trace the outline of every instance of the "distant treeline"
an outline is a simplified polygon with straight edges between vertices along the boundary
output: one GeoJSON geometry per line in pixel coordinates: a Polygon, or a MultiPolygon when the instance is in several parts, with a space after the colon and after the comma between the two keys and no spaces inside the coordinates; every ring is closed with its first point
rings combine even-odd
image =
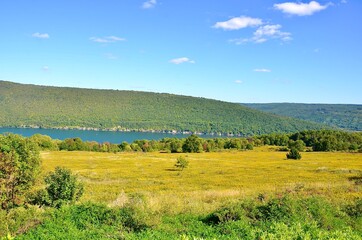
{"type": "Polygon", "coordinates": [[[259,110],[266,112],[272,113],[283,116],[287,116],[308,121],[311,121],[319,123],[326,124],[332,127],[336,127],[348,130],[357,131],[362,131],[362,105],[352,104],[313,104],[291,103],[267,103],[263,104],[253,103],[243,104],[242,105],[259,110]]]}
{"type": "Polygon", "coordinates": [[[288,148],[295,147],[302,151],[306,149],[310,151],[357,151],[362,152],[362,132],[347,132],[332,130],[311,130],[309,131],[304,131],[291,134],[272,134],[256,136],[244,138],[223,138],[205,139],[201,138],[196,135],[191,135],[185,139],[171,138],[165,138],[161,140],[136,140],[131,143],[125,142],[118,144],[113,144],[108,142],[100,143],[92,141],[83,141],[79,138],[70,138],[63,140],[56,140],[52,139],[48,136],[37,134],[29,138],[39,146],[41,150],[58,151],[83,151],[106,152],[146,152],[161,151],[174,153],[201,152],[210,152],[221,151],[229,149],[242,150],[250,150],[254,147],[268,145],[281,146],[280,150],[285,150],[288,148]]]}

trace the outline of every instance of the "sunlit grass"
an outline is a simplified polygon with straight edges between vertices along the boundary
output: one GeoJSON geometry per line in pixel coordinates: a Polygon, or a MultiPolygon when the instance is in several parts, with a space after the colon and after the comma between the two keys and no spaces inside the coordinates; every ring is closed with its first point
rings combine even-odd
{"type": "Polygon", "coordinates": [[[360,187],[348,179],[362,171],[362,154],[352,153],[326,153],[304,152],[301,160],[286,160],[285,152],[271,151],[266,147],[250,151],[237,151],[210,153],[180,154],[158,153],[118,153],[72,152],[42,152],[44,174],[58,166],[67,167],[77,174],[85,185],[85,194],[80,201],[91,201],[120,206],[131,201],[142,201],[152,212],[166,212],[170,213],[189,212],[202,212],[211,210],[219,206],[226,201],[260,194],[271,195],[286,191],[298,191],[308,195],[322,194],[334,199],[348,199],[361,194],[360,187]],[[174,165],[178,156],[183,156],[189,160],[189,167],[181,171],[177,170],[174,165]]]}

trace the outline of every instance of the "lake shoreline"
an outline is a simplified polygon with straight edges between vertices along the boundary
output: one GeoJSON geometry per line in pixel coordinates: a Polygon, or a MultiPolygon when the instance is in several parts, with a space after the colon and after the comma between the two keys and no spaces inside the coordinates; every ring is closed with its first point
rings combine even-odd
{"type": "Polygon", "coordinates": [[[130,129],[118,127],[110,128],[104,128],[82,127],[47,127],[32,125],[28,126],[0,126],[0,129],[8,128],[19,129],[34,129],[57,130],[72,130],[87,131],[104,132],[108,132],[135,133],[154,133],[171,134],[180,135],[178,134],[187,135],[191,135],[193,134],[203,136],[203,135],[211,136],[215,136],[222,137],[220,136],[231,137],[244,137],[246,136],[242,134],[222,133],[209,133],[184,130],[186,131],[170,130],[165,130],[143,129],[130,129]]]}
{"type": "MultiPolygon", "coordinates": [[[[124,131],[106,130],[87,128],[58,128],[28,127],[23,127],[0,127],[0,134],[10,133],[14,134],[18,134],[26,137],[30,137],[36,134],[39,134],[49,136],[53,139],[57,139],[62,140],[69,138],[79,138],[83,141],[93,141],[100,142],[121,143],[125,141],[129,143],[134,141],[143,139],[146,140],[159,140],[165,138],[187,138],[190,134],[170,132],[152,131],[138,131],[132,130],[124,131]]],[[[219,135],[215,135],[201,134],[200,137],[205,138],[219,138],[225,136],[219,135]]]]}

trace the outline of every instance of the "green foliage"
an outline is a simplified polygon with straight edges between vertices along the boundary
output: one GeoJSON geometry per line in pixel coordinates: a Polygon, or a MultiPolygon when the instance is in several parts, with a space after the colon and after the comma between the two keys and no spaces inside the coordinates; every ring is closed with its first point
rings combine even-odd
{"type": "Polygon", "coordinates": [[[357,198],[354,202],[345,206],[345,212],[350,216],[354,218],[360,218],[362,221],[362,198],[357,198]]]}
{"type": "Polygon", "coordinates": [[[175,167],[181,170],[182,171],[183,169],[188,167],[189,163],[189,161],[184,157],[180,156],[179,158],[178,156],[176,163],[175,162],[175,167]]]}
{"type": "Polygon", "coordinates": [[[175,130],[181,132],[230,133],[244,135],[252,135],[276,132],[293,132],[308,129],[321,129],[322,125],[285,117],[280,117],[273,114],[265,113],[236,104],[201,98],[190,97],[168,94],[164,94],[130,91],[98,90],[88,89],[66,88],[26,85],[0,81],[0,126],[7,127],[34,126],[49,128],[87,128],[117,130],[145,130],[168,131],[175,130]]]}
{"type": "Polygon", "coordinates": [[[64,206],[57,210],[37,228],[29,231],[24,235],[17,236],[17,239],[85,239],[124,239],[124,235],[128,232],[139,232],[147,227],[142,218],[138,215],[137,211],[130,207],[118,208],[110,208],[102,205],[91,203],[85,203],[80,205],[64,206]]]}
{"type": "Polygon", "coordinates": [[[199,153],[203,151],[203,149],[202,145],[203,139],[193,134],[194,135],[192,135],[185,139],[185,141],[182,146],[182,148],[183,152],[192,153],[199,153]]]}
{"type": "Polygon", "coordinates": [[[348,151],[353,149],[349,146],[354,145],[362,146],[362,132],[349,132],[330,130],[320,130],[318,131],[304,131],[300,132],[290,135],[290,139],[295,140],[301,140],[305,143],[307,147],[312,147],[314,151],[348,151]]]}
{"type": "Polygon", "coordinates": [[[7,211],[3,210],[0,210],[0,239],[5,236],[5,240],[7,235],[12,236],[22,234],[39,225],[43,220],[43,219],[49,215],[49,212],[46,212],[42,209],[40,209],[36,206],[26,205],[28,206],[22,207],[13,208],[7,211]]]}
{"type": "Polygon", "coordinates": [[[46,135],[36,134],[35,134],[29,138],[29,140],[37,144],[41,150],[55,151],[59,150],[59,148],[57,142],[50,137],[46,135]]]}
{"type": "Polygon", "coordinates": [[[357,131],[362,131],[362,105],[340,104],[310,104],[288,103],[269,103],[265,104],[242,104],[242,105],[266,112],[272,113],[284,116],[287,116],[304,120],[311,121],[318,123],[326,124],[332,127],[336,127],[348,130],[357,131]]]}
{"type": "Polygon", "coordinates": [[[0,135],[0,207],[3,209],[9,209],[23,203],[25,194],[32,186],[38,174],[40,166],[40,159],[37,145],[29,139],[16,135],[11,134],[7,135],[0,135]]]}
{"type": "Polygon", "coordinates": [[[292,159],[299,160],[301,159],[301,155],[297,149],[295,148],[291,148],[289,152],[286,155],[287,159],[292,159]]]}
{"type": "MultiPolygon", "coordinates": [[[[75,175],[73,175],[69,169],[62,168],[60,167],[56,167],[54,172],[49,173],[45,178],[45,183],[47,184],[46,188],[46,192],[49,200],[49,205],[55,207],[59,207],[64,204],[75,202],[77,200],[82,196],[83,192],[83,185],[79,181],[75,175]]],[[[41,200],[46,203],[45,196],[41,192],[41,200]]]]}
{"type": "Polygon", "coordinates": [[[293,149],[295,149],[299,151],[304,151],[306,146],[306,145],[302,140],[298,140],[294,141],[295,140],[289,140],[288,144],[288,148],[293,149]]]}
{"type": "MultiPolygon", "coordinates": [[[[182,214],[162,217],[161,221],[151,227],[138,209],[128,206],[120,208],[111,208],[101,204],[87,203],[76,205],[64,206],[51,212],[45,219],[32,209],[26,213],[24,208],[12,214],[12,219],[20,220],[10,229],[11,236],[17,234],[16,239],[160,239],[301,239],[361,239],[362,230],[358,224],[361,220],[360,211],[361,204],[359,199],[345,205],[338,205],[320,197],[300,197],[287,194],[261,201],[256,199],[246,199],[227,204],[205,216],[201,215],[182,214]],[[19,230],[19,226],[26,224],[32,219],[39,219],[36,225],[19,230]],[[31,217],[32,213],[35,217],[31,217]]],[[[6,230],[0,236],[6,236],[6,230]]]]}

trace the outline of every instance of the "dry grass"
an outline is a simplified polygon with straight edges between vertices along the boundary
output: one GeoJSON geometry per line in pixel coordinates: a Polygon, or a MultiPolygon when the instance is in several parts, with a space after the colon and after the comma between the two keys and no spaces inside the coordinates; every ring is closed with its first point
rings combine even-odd
{"type": "Polygon", "coordinates": [[[82,201],[91,201],[102,202],[112,206],[121,206],[127,203],[144,204],[153,212],[177,213],[182,212],[207,212],[221,205],[226,201],[261,194],[270,195],[283,191],[301,192],[305,194],[322,194],[337,199],[344,199],[356,196],[361,196],[360,187],[347,179],[362,171],[362,154],[352,153],[318,153],[308,152],[302,153],[302,161],[286,160],[285,152],[276,152],[264,147],[251,151],[241,152],[235,151],[215,153],[183,154],[153,153],[120,153],[68,152],[43,152],[42,155],[44,172],[51,171],[57,166],[67,167],[79,175],[86,187],[82,201]],[[181,171],[176,170],[174,165],[179,155],[185,156],[189,161],[189,167],[181,171]]]}

